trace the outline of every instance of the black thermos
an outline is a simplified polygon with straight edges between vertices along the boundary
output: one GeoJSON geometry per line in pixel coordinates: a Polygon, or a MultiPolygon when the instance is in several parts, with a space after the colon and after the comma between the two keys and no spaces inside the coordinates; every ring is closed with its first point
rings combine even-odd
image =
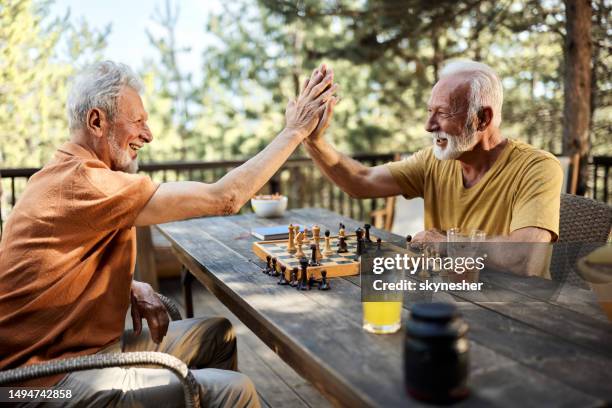
{"type": "Polygon", "coordinates": [[[436,403],[448,403],[465,398],[468,394],[467,382],[469,369],[469,342],[466,336],[468,325],[460,317],[454,305],[445,303],[420,303],[414,305],[411,311],[411,315],[406,325],[406,333],[404,353],[405,383],[407,391],[414,398],[436,403]]]}

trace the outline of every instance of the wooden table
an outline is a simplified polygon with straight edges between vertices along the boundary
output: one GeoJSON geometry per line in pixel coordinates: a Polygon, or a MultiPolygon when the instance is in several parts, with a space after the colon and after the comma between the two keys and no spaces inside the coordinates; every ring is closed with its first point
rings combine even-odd
{"type": "MultiPolygon", "coordinates": [[[[250,229],[257,226],[296,223],[307,225],[317,224],[334,232],[342,221],[350,232],[361,224],[324,209],[289,210],[283,218],[268,220],[249,215],[195,219],[157,226],[171,242],[181,263],[273,350],[338,406],[426,406],[407,396],[403,386],[402,331],[392,335],[376,335],[363,332],[359,277],[333,278],[331,292],[313,290],[304,292],[276,284],[276,279],[262,273],[263,263],[252,253],[250,229]]],[[[470,327],[470,397],[457,405],[474,406],[600,406],[612,400],[612,328],[588,290],[559,288],[556,297],[550,297],[552,282],[536,278],[529,279],[483,272],[481,280],[495,290],[496,302],[484,301],[475,294],[436,293],[434,299],[455,303],[470,327]]],[[[387,241],[402,244],[404,238],[373,228],[373,233],[387,241]]],[[[414,299],[405,300],[405,318],[414,299]]],[[[187,284],[191,275],[184,275],[187,284]]]]}

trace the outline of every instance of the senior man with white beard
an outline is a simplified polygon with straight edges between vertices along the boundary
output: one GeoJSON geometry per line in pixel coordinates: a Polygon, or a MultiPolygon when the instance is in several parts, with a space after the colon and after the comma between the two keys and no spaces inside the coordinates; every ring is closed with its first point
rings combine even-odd
{"type": "Polygon", "coordinates": [[[423,197],[425,206],[425,229],[412,239],[416,242],[440,242],[446,240],[444,233],[451,228],[460,228],[465,231],[482,230],[487,234],[488,240],[507,242],[551,242],[558,239],[560,196],[563,175],[558,160],[551,154],[515,140],[504,138],[500,131],[503,96],[502,82],[488,65],[472,61],[461,60],[448,63],[441,72],[439,81],[434,85],[428,105],[428,118],[424,129],[432,135],[433,146],[417,152],[406,160],[369,168],[337,151],[321,136],[331,120],[335,100],[329,105],[317,130],[303,142],[310,156],[327,177],[352,197],[357,198],[387,197],[401,194],[408,198],[423,197]]]}

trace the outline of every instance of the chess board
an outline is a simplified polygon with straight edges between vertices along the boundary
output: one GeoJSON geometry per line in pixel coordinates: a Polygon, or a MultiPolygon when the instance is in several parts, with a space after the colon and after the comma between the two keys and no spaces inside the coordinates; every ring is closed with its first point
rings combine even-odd
{"type": "MultiPolygon", "coordinates": [[[[324,257],[320,260],[321,266],[309,266],[308,271],[309,277],[312,273],[317,279],[321,277],[320,270],[327,270],[327,277],[334,277],[355,275],[359,275],[360,262],[355,260],[357,243],[355,234],[346,236],[346,241],[348,252],[344,253],[337,253],[338,245],[338,236],[330,237],[330,244],[333,251],[332,255],[328,257],[324,257]]],[[[252,248],[254,253],[261,259],[265,261],[267,255],[277,258],[277,267],[280,271],[281,264],[287,267],[287,275],[293,267],[300,267],[298,258],[293,254],[287,252],[288,244],[288,239],[283,240],[265,241],[254,242],[252,248]]],[[[305,255],[309,260],[311,255],[311,250],[304,245],[303,250],[305,255]]],[[[321,251],[323,251],[325,241],[322,238],[319,243],[321,251]]],[[[371,236],[372,241],[376,241],[377,237],[371,236]]]]}

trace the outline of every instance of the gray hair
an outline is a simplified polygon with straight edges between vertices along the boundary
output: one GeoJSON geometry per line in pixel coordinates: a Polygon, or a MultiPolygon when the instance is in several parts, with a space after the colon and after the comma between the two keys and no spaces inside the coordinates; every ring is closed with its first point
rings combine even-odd
{"type": "Polygon", "coordinates": [[[445,65],[440,74],[440,79],[452,75],[460,73],[467,74],[467,79],[470,84],[470,91],[468,113],[468,118],[473,118],[483,107],[487,106],[491,108],[493,112],[492,124],[496,127],[500,126],[502,118],[503,90],[502,84],[500,79],[494,70],[486,64],[469,60],[454,60],[445,65]]]}
{"type": "Polygon", "coordinates": [[[80,129],[86,126],[87,115],[88,111],[94,108],[99,108],[105,112],[110,122],[114,122],[117,109],[117,100],[122,87],[129,86],[139,93],[143,91],[143,85],[141,81],[127,65],[110,61],[102,61],[92,65],[79,74],[75,79],[67,100],[67,111],[70,130],[80,129]]]}

